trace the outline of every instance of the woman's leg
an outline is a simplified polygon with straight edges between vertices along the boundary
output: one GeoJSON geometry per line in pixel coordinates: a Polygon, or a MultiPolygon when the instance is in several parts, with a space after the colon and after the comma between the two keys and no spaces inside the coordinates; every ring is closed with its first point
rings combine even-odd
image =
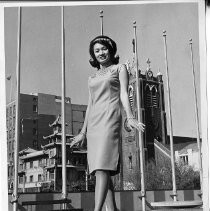
{"type": "Polygon", "coordinates": [[[101,211],[105,200],[106,198],[109,185],[110,175],[109,171],[99,170],[97,170],[95,174],[96,178],[95,195],[95,207],[94,211],[101,211]]]}
{"type": "Polygon", "coordinates": [[[109,186],[106,198],[106,201],[105,201],[108,211],[117,211],[117,208],[115,198],[113,184],[112,180],[110,178],[109,186]]]}

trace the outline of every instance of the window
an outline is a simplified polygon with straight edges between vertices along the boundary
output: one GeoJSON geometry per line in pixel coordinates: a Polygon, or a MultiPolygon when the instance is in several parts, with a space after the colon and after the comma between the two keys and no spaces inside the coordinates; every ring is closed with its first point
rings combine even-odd
{"type": "Polygon", "coordinates": [[[40,174],[38,174],[38,182],[41,182],[42,180],[42,175],[40,174]]]}
{"type": "Polygon", "coordinates": [[[13,121],[11,116],[9,119],[9,127],[12,127],[12,121],[13,121]]]}
{"type": "Polygon", "coordinates": [[[37,140],[33,140],[33,147],[36,149],[38,149],[38,141],[37,140]]]}
{"type": "Polygon", "coordinates": [[[130,153],[129,157],[128,155],[129,161],[129,168],[131,171],[132,167],[132,154],[130,153]]]}
{"type": "Polygon", "coordinates": [[[183,155],[185,156],[180,156],[181,161],[185,164],[188,164],[188,155],[183,155]]]}
{"type": "Polygon", "coordinates": [[[31,161],[30,164],[30,168],[33,168],[33,161],[31,161]]]}
{"type": "Polygon", "coordinates": [[[53,148],[55,149],[51,149],[49,153],[49,158],[51,158],[55,156],[56,155],[56,151],[55,150],[57,149],[53,148]]]}
{"type": "Polygon", "coordinates": [[[128,89],[129,96],[129,100],[132,111],[133,110],[134,102],[133,95],[134,97],[134,91],[133,86],[130,85],[128,89]]]}
{"type": "Polygon", "coordinates": [[[14,139],[12,142],[12,150],[14,150],[14,139]]]}
{"type": "Polygon", "coordinates": [[[35,128],[33,128],[33,135],[37,135],[37,129],[35,128]]]}
{"type": "Polygon", "coordinates": [[[80,163],[81,161],[80,165],[84,165],[85,164],[85,160],[84,157],[81,157],[80,163]]]}
{"type": "Polygon", "coordinates": [[[49,173],[49,178],[50,180],[54,180],[54,171],[53,173],[49,173]]]}
{"type": "Polygon", "coordinates": [[[11,173],[10,171],[11,175],[12,177],[13,175],[14,167],[12,165],[11,167],[11,173]]]}
{"type": "Polygon", "coordinates": [[[15,128],[13,128],[12,131],[12,138],[15,138],[15,128]]]}
{"type": "Polygon", "coordinates": [[[31,175],[30,178],[30,182],[33,182],[33,175],[31,175]]]}
{"type": "Polygon", "coordinates": [[[38,162],[38,167],[42,167],[42,161],[41,158],[38,162]]]}
{"type": "Polygon", "coordinates": [[[78,160],[78,165],[81,165],[81,159],[83,158],[79,157],[78,160]]]}
{"type": "Polygon", "coordinates": [[[15,127],[15,116],[13,116],[13,127],[15,127]]]}
{"type": "Polygon", "coordinates": [[[11,142],[9,142],[9,152],[11,149],[11,142]]]}
{"type": "Polygon", "coordinates": [[[50,165],[54,165],[55,163],[55,159],[50,159],[50,165]]]}
{"type": "Polygon", "coordinates": [[[151,108],[158,108],[159,104],[158,106],[158,92],[157,88],[153,85],[151,85],[147,84],[145,88],[146,90],[146,97],[145,101],[146,103],[146,107],[151,108]]]}
{"type": "Polygon", "coordinates": [[[48,176],[47,171],[46,171],[43,176],[43,180],[46,181],[48,180],[48,176]]]}
{"type": "Polygon", "coordinates": [[[47,164],[47,159],[43,159],[42,161],[42,165],[46,166],[47,164]]]}
{"type": "Polygon", "coordinates": [[[9,110],[9,114],[11,117],[12,113],[12,107],[10,107],[9,110]]]}
{"type": "Polygon", "coordinates": [[[73,165],[76,165],[76,157],[73,157],[72,162],[73,165]]]}
{"type": "Polygon", "coordinates": [[[15,115],[16,111],[16,107],[17,106],[13,105],[13,115],[15,115]]]}
{"type": "Polygon", "coordinates": [[[9,126],[9,118],[7,118],[6,123],[7,125],[7,129],[9,126]]]}
{"type": "Polygon", "coordinates": [[[33,105],[33,112],[36,113],[37,111],[37,105],[33,105]]]}
{"type": "Polygon", "coordinates": [[[11,128],[9,131],[9,140],[12,136],[11,135],[12,133],[11,128]]]}
{"type": "Polygon", "coordinates": [[[20,164],[20,170],[24,170],[24,165],[22,164],[20,164]]]}
{"type": "Polygon", "coordinates": [[[19,177],[19,183],[22,184],[23,182],[23,176],[19,177]]]}

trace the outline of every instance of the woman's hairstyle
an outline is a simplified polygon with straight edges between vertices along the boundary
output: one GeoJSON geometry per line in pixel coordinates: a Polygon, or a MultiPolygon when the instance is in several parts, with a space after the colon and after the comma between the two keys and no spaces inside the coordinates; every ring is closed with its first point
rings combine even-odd
{"type": "Polygon", "coordinates": [[[101,44],[107,47],[109,51],[110,55],[110,58],[113,64],[118,64],[119,62],[119,56],[117,55],[115,55],[117,51],[117,47],[115,42],[110,38],[107,36],[100,35],[102,36],[98,36],[91,41],[89,47],[89,51],[91,58],[89,61],[92,66],[97,68],[100,69],[100,65],[96,58],[95,59],[94,49],[94,45],[97,43],[101,44]]]}

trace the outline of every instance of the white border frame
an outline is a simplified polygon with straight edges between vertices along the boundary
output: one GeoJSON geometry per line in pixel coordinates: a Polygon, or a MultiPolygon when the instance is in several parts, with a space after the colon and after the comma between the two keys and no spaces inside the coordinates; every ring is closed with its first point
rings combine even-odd
{"type": "MultiPolygon", "coordinates": [[[[209,195],[210,186],[209,179],[209,166],[210,168],[209,157],[208,132],[210,132],[208,128],[207,102],[207,89],[210,90],[210,85],[207,85],[207,77],[209,74],[207,71],[207,65],[209,70],[210,66],[210,61],[207,63],[205,26],[207,31],[208,36],[210,36],[210,27],[209,29],[210,21],[210,12],[208,7],[207,10],[207,21],[205,18],[205,0],[170,0],[172,1],[164,0],[141,0],[137,1],[100,1],[61,2],[5,2],[0,3],[0,45],[1,47],[0,54],[0,113],[6,114],[5,81],[6,76],[5,75],[4,35],[4,7],[33,6],[64,6],[105,5],[116,5],[120,4],[124,5],[129,4],[143,4],[166,3],[198,3],[199,7],[199,39],[200,69],[200,77],[201,103],[202,107],[201,112],[201,119],[202,141],[202,149],[203,155],[202,159],[203,167],[203,210],[205,211],[209,210],[209,206],[210,202],[209,195]]],[[[1,115],[0,126],[0,155],[1,153],[0,162],[1,169],[0,180],[0,191],[1,189],[0,200],[1,210],[8,211],[8,194],[5,194],[5,189],[7,192],[7,143],[1,140],[6,140],[6,115],[1,115]]],[[[208,48],[210,49],[209,39],[208,41],[208,48]]],[[[208,58],[210,59],[208,52],[208,58]]]]}

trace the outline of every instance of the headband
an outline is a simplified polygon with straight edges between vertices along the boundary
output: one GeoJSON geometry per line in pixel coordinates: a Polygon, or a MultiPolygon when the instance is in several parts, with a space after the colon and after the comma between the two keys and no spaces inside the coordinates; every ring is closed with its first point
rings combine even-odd
{"type": "Polygon", "coordinates": [[[103,41],[108,42],[110,46],[114,49],[113,45],[110,39],[106,38],[96,38],[94,41],[95,44],[97,41],[103,41]]]}

